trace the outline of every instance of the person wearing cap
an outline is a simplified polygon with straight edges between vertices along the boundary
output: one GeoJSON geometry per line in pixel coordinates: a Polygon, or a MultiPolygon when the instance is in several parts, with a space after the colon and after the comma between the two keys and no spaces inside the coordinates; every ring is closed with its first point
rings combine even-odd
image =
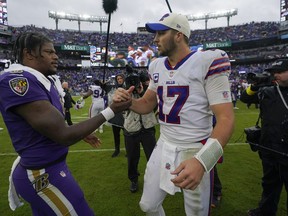
{"type": "Polygon", "coordinates": [[[273,79],[266,78],[272,82],[264,82],[256,80],[256,82],[252,83],[241,95],[240,100],[245,103],[259,103],[260,107],[261,127],[261,136],[259,145],[257,146],[259,156],[262,162],[263,173],[262,182],[262,196],[257,208],[248,210],[248,216],[276,216],[279,200],[283,185],[284,185],[287,193],[288,185],[288,105],[288,59],[280,59],[273,63],[271,67],[265,70],[265,74],[268,71],[273,79]]]}
{"type": "Polygon", "coordinates": [[[127,60],[127,64],[132,67],[136,67],[137,65],[136,60],[135,62],[136,54],[137,52],[134,50],[132,50],[128,52],[127,60]]]}
{"type": "MultiPolygon", "coordinates": [[[[231,100],[230,88],[228,79],[231,68],[230,62],[226,52],[217,49],[204,51],[192,52],[189,47],[190,27],[186,16],[174,13],[167,13],[156,23],[146,23],[146,30],[155,34],[154,43],[158,47],[159,57],[150,63],[149,68],[150,83],[143,97],[136,99],[132,99],[132,106],[128,109],[141,114],[148,113],[158,104],[160,131],[160,136],[146,167],[143,192],[140,202],[140,208],[150,216],[161,216],[165,215],[162,204],[167,194],[173,195],[177,192],[183,191],[186,215],[209,216],[212,182],[212,175],[211,171],[223,153],[223,148],[227,143],[232,134],[234,125],[234,112],[231,100]],[[214,128],[211,124],[214,112],[217,123],[214,128]]],[[[131,86],[128,90],[118,88],[114,95],[113,102],[129,100],[135,87],[131,86]]]]}

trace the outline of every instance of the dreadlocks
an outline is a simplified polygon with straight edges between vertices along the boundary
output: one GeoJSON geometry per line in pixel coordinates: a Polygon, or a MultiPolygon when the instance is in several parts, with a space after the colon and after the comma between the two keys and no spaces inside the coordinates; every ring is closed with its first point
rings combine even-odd
{"type": "Polygon", "coordinates": [[[44,35],[40,33],[32,32],[26,32],[18,36],[18,37],[15,42],[13,50],[13,54],[15,59],[15,62],[22,64],[23,64],[23,50],[26,48],[29,54],[30,53],[31,55],[32,50],[36,51],[37,48],[39,52],[39,54],[43,44],[49,42],[53,42],[49,38],[44,35]]]}

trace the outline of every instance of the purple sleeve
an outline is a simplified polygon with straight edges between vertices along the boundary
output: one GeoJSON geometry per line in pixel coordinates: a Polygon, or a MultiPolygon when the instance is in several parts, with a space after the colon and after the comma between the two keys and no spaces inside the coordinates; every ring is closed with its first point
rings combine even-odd
{"type": "Polygon", "coordinates": [[[37,79],[37,78],[31,75],[26,73],[27,74],[21,73],[23,74],[15,74],[7,76],[0,82],[0,90],[1,88],[0,99],[2,104],[6,112],[9,108],[16,106],[26,103],[32,102],[38,100],[49,100],[49,98],[47,94],[47,90],[45,88],[37,79]]]}

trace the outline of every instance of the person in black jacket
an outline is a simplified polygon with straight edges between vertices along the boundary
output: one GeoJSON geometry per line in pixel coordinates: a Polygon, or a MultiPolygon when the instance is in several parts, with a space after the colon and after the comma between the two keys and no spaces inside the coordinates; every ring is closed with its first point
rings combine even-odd
{"type": "MultiPolygon", "coordinates": [[[[114,142],[115,149],[112,155],[113,158],[119,156],[120,152],[120,138],[121,130],[123,130],[124,118],[122,114],[123,113],[117,113],[115,116],[115,117],[108,121],[112,126],[112,127],[114,142]]],[[[116,86],[116,88],[123,87],[124,85],[125,78],[124,74],[120,73],[115,76],[116,86]]]]}
{"type": "Polygon", "coordinates": [[[248,210],[248,216],[275,216],[277,212],[277,209],[283,185],[284,185],[287,193],[288,187],[288,105],[288,59],[279,59],[269,68],[265,70],[270,73],[274,80],[273,82],[267,83],[270,79],[269,77],[265,78],[256,75],[253,79],[254,81],[242,94],[240,100],[245,103],[260,103],[261,131],[261,135],[258,147],[258,151],[262,164],[263,171],[262,184],[262,196],[257,208],[248,210]]]}
{"type": "Polygon", "coordinates": [[[63,82],[62,84],[62,88],[63,88],[65,93],[64,100],[64,107],[65,115],[65,119],[68,125],[73,125],[71,118],[71,116],[70,109],[74,106],[71,104],[76,104],[76,103],[73,99],[70,93],[68,82],[63,82]]]}

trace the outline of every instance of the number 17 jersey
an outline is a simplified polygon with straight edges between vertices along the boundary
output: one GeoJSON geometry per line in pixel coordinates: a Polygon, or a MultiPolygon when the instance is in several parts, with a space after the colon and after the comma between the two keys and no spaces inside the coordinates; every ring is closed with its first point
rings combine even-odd
{"type": "Polygon", "coordinates": [[[192,52],[179,62],[172,68],[167,57],[159,58],[155,60],[150,64],[149,69],[150,82],[149,89],[157,93],[158,101],[159,120],[161,136],[173,143],[189,144],[201,141],[209,137],[212,131],[212,112],[209,105],[212,105],[231,102],[231,97],[228,77],[230,73],[231,67],[229,59],[226,52],[217,49],[213,50],[192,52]]]}

